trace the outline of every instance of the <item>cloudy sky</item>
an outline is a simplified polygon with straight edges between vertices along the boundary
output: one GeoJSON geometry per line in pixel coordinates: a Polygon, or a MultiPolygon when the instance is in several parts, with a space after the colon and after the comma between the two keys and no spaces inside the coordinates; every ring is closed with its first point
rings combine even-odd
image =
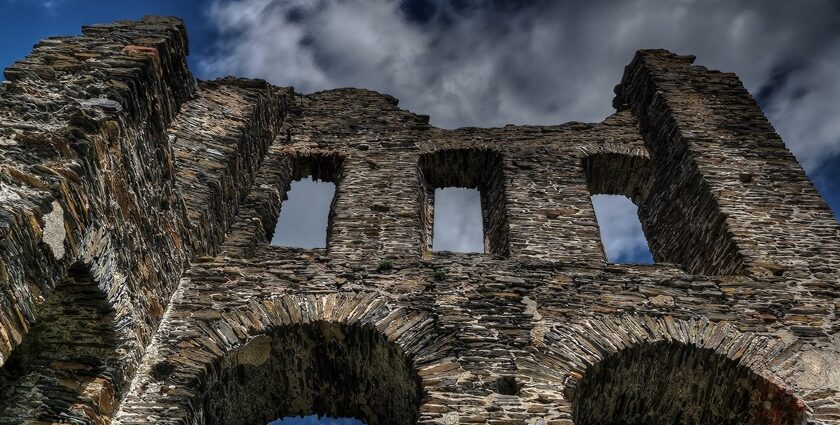
{"type": "MultiPolygon", "coordinates": [[[[191,66],[197,77],[207,79],[229,74],[264,78],[278,85],[294,85],[301,93],[346,86],[373,88],[400,98],[402,107],[431,116],[432,124],[446,128],[516,124],[556,124],[568,121],[600,121],[611,113],[612,90],[637,48],[662,48],[697,56],[699,65],[737,73],[761,104],[769,118],[837,213],[840,207],[840,2],[833,0],[670,0],[584,1],[449,0],[225,0],[201,2],[48,0],[0,0],[0,15],[9,17],[0,31],[4,41],[0,61],[3,66],[24,55],[39,38],[49,35],[78,33],[81,24],[154,14],[179,15],[186,20],[191,39],[191,66]]],[[[650,261],[632,204],[620,198],[599,197],[594,200],[610,258],[616,261],[650,261]]],[[[456,216],[437,226],[438,248],[480,250],[480,228],[459,225],[465,220],[456,216]]],[[[441,201],[451,212],[469,211],[471,196],[452,192],[441,201]]]]}

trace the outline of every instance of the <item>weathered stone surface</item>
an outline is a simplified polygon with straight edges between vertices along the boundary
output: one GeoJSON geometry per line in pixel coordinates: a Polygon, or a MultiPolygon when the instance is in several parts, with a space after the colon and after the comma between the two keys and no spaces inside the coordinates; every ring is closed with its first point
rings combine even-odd
{"type": "Polygon", "coordinates": [[[225,79],[217,84],[228,87],[229,103],[208,104],[206,99],[219,94],[210,82],[196,87],[186,64],[187,42],[183,24],[175,18],[153,18],[84,28],[82,36],[47,39],[35,47],[31,55],[6,70],[7,81],[0,88],[0,170],[3,200],[0,204],[0,359],[6,397],[0,398],[0,423],[57,422],[108,423],[129,383],[190,258],[214,253],[221,241],[198,231],[189,212],[205,208],[214,198],[225,196],[232,207],[201,216],[207,234],[223,233],[238,199],[253,180],[253,170],[282,120],[285,104],[278,89],[225,79]],[[180,157],[181,148],[166,133],[200,121],[225,123],[226,127],[205,128],[191,135],[197,144],[215,135],[219,144],[233,147],[201,164],[202,176],[191,181],[211,188],[202,191],[183,187],[197,167],[180,157]],[[89,276],[103,301],[99,323],[54,314],[54,308],[72,308],[74,278],[66,275],[71,266],[89,276]],[[90,342],[76,333],[80,328],[101,329],[101,338],[114,338],[115,344],[90,342]],[[13,365],[15,347],[30,340],[26,346],[50,349],[27,349],[13,365]],[[97,344],[112,347],[109,356],[98,351],[97,344]]]}
{"type": "Polygon", "coordinates": [[[428,118],[399,109],[393,97],[361,89],[339,89],[304,95],[260,81],[229,78],[195,84],[185,64],[186,40],[183,25],[172,17],[88,27],[82,36],[44,40],[28,58],[8,69],[0,93],[0,231],[3,237],[0,252],[0,423],[193,424],[262,423],[287,414],[353,415],[369,424],[448,423],[528,424],[665,423],[710,424],[840,424],[838,281],[840,277],[840,227],[737,77],[692,65],[692,58],[661,51],[640,51],[626,69],[614,103],[618,111],[602,123],[445,130],[428,125],[428,118]],[[336,183],[325,249],[303,250],[268,245],[291,181],[308,175],[336,183]],[[481,191],[487,254],[431,252],[434,188],[450,185],[476,187],[481,191]],[[623,194],[635,200],[657,264],[648,266],[606,264],[590,194],[623,194]]]}

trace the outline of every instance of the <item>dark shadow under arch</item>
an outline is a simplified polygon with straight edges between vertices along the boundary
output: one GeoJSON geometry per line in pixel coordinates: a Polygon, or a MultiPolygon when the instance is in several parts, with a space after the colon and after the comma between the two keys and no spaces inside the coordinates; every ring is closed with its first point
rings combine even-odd
{"type": "Polygon", "coordinates": [[[802,423],[805,406],[788,392],[737,362],[711,350],[674,342],[661,341],[653,343],[635,345],[610,356],[588,368],[572,397],[575,425],[798,425],[802,423]]]}
{"type": "Polygon", "coordinates": [[[371,326],[318,321],[312,323],[283,326],[266,335],[255,337],[243,346],[229,353],[219,362],[214,363],[203,394],[204,423],[212,425],[263,424],[280,417],[317,414],[334,417],[355,417],[369,425],[407,425],[416,423],[422,396],[421,382],[411,361],[400,348],[371,326]]]}
{"type": "Polygon", "coordinates": [[[0,424],[17,424],[32,421],[90,424],[103,424],[108,422],[116,407],[122,381],[119,350],[120,340],[114,309],[86,266],[77,263],[68,269],[67,276],[35,311],[36,321],[0,371],[0,424]]]}

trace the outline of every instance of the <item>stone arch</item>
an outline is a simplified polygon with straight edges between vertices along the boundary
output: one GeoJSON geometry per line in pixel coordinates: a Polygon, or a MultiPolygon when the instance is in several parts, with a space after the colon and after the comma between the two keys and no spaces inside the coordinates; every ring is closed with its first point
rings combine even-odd
{"type": "Polygon", "coordinates": [[[314,414],[356,417],[368,424],[413,424],[419,419],[421,403],[428,392],[445,383],[440,375],[458,372],[447,366],[453,361],[440,353],[447,350],[448,338],[438,335],[434,328],[434,318],[425,312],[397,305],[372,293],[322,295],[283,295],[251,300],[243,307],[220,314],[199,310],[183,321],[190,324],[189,337],[179,341],[180,351],[167,350],[156,353],[149,365],[148,381],[142,384],[143,394],[129,395],[122,412],[130,414],[133,400],[153,401],[169,408],[161,423],[220,424],[241,424],[264,423],[282,416],[314,414]]]}
{"type": "Polygon", "coordinates": [[[751,369],[712,350],[672,341],[658,341],[625,348],[587,369],[573,400],[573,417],[577,425],[608,424],[642,425],[646,424],[797,425],[801,423],[802,413],[795,398],[781,387],[755,373],[751,369]]]}
{"type": "Polygon", "coordinates": [[[623,316],[594,319],[566,326],[555,326],[560,339],[550,342],[554,346],[562,342],[564,349],[557,362],[567,375],[563,383],[565,397],[572,405],[572,417],[576,425],[609,424],[679,424],[798,425],[804,423],[807,413],[805,404],[785,387],[771,369],[772,363],[787,356],[791,348],[785,343],[768,337],[740,332],[729,323],[712,323],[705,319],[678,320],[671,317],[623,316]]]}
{"type": "Polygon", "coordinates": [[[422,398],[421,384],[410,358],[371,325],[349,324],[314,320],[308,323],[279,326],[232,351],[213,366],[213,382],[202,396],[202,409],[206,425],[266,423],[280,417],[317,414],[333,417],[356,417],[368,425],[386,424],[405,425],[416,423],[422,398]]]}

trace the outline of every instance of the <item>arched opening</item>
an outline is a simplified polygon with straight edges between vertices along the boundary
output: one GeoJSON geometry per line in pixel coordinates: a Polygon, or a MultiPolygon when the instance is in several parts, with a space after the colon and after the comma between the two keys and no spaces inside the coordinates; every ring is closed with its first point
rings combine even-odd
{"type": "Polygon", "coordinates": [[[573,396],[575,425],[663,425],[667,424],[702,425],[799,425],[802,419],[803,407],[794,396],[735,361],[708,349],[702,349],[695,346],[665,341],[648,344],[640,344],[623,350],[589,367],[573,396]]]}
{"type": "Polygon", "coordinates": [[[318,321],[311,323],[279,327],[270,334],[256,337],[243,346],[225,356],[215,369],[202,401],[205,421],[211,425],[248,425],[269,423],[279,418],[316,415],[337,418],[355,418],[367,425],[407,425],[416,423],[422,395],[421,382],[409,358],[400,348],[371,326],[318,321]]]}
{"type": "Polygon", "coordinates": [[[0,423],[67,423],[102,424],[107,423],[116,406],[123,378],[121,372],[120,339],[114,310],[86,267],[77,264],[70,268],[67,276],[35,311],[35,323],[0,371],[0,423]]]}

